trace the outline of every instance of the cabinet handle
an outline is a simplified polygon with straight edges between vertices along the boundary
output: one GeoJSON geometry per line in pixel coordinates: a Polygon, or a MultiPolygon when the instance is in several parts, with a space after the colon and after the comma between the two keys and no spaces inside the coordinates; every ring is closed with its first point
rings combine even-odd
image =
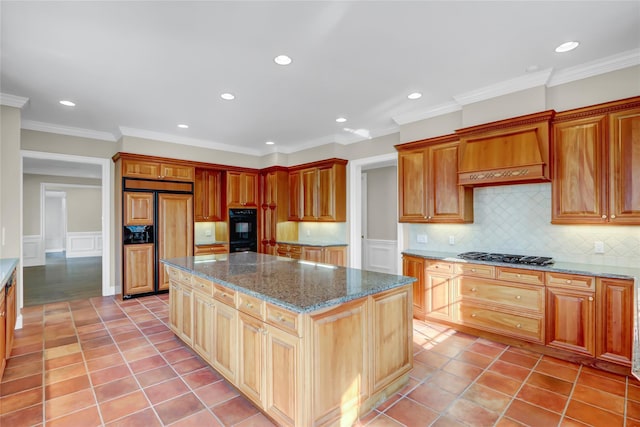
{"type": "Polygon", "coordinates": [[[517,300],[520,300],[522,298],[520,297],[522,296],[519,295],[515,296],[516,301],[517,300]]]}
{"type": "Polygon", "coordinates": [[[246,306],[251,309],[252,308],[255,306],[251,303],[247,303],[246,306]]]}
{"type": "Polygon", "coordinates": [[[589,301],[593,301],[594,300],[593,296],[589,296],[588,299],[589,301]]]}
{"type": "Polygon", "coordinates": [[[520,278],[521,276],[521,274],[516,274],[516,277],[520,278]]]}
{"type": "Polygon", "coordinates": [[[606,219],[607,217],[607,215],[602,215],[602,219],[606,219]]]}
{"type": "Polygon", "coordinates": [[[476,313],[472,313],[471,316],[473,318],[474,318],[478,315],[476,313]]]}
{"type": "Polygon", "coordinates": [[[573,282],[571,280],[567,279],[566,282],[567,284],[571,284],[573,282]]]}
{"type": "Polygon", "coordinates": [[[521,324],[517,324],[516,327],[517,328],[521,328],[522,327],[521,324]]]}

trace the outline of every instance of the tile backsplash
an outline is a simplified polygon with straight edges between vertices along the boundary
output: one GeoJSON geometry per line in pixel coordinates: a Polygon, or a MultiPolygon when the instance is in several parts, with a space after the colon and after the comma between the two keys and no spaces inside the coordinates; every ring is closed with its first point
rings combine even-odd
{"type": "Polygon", "coordinates": [[[556,261],[632,267],[640,267],[640,226],[586,225],[551,225],[551,184],[545,183],[475,188],[474,193],[474,224],[409,224],[409,248],[458,253],[469,251],[478,251],[512,253],[527,255],[552,256],[556,261]],[[594,253],[595,242],[604,242],[604,253],[594,253]],[[427,243],[418,242],[418,235],[422,241],[425,234],[427,243]],[[454,244],[449,244],[452,237],[454,244]]]}

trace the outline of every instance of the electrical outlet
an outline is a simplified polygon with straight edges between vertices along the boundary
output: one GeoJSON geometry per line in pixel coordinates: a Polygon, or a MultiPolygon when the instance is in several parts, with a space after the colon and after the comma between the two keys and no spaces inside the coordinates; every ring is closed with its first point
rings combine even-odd
{"type": "Polygon", "coordinates": [[[428,238],[426,234],[418,234],[417,237],[417,242],[420,243],[426,243],[428,242],[428,238]]]}
{"type": "Polygon", "coordinates": [[[308,238],[311,234],[311,230],[307,229],[306,231],[306,235],[308,238]]]}
{"type": "Polygon", "coordinates": [[[449,243],[450,245],[454,245],[455,243],[455,236],[451,235],[449,237],[449,243]]]}
{"type": "Polygon", "coordinates": [[[603,241],[595,241],[594,244],[594,253],[598,253],[601,254],[605,252],[604,243],[603,241]]]}
{"type": "Polygon", "coordinates": [[[205,236],[209,237],[212,236],[212,231],[210,229],[206,229],[208,230],[205,230],[205,236]]]}

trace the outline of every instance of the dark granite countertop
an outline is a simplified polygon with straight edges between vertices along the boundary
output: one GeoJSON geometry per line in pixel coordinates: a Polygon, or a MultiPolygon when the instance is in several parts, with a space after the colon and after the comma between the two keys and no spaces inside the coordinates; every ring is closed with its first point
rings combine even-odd
{"type": "Polygon", "coordinates": [[[286,244],[302,246],[315,246],[319,247],[340,246],[348,246],[348,244],[343,242],[338,242],[316,241],[276,241],[277,244],[286,244]]]}
{"type": "Polygon", "coordinates": [[[257,297],[295,312],[306,313],[398,287],[415,282],[415,278],[322,264],[251,252],[176,258],[161,261],[168,265],[216,282],[241,292],[257,297]]]}
{"type": "Polygon", "coordinates": [[[4,259],[0,259],[0,276],[2,280],[0,288],[4,287],[9,279],[12,272],[17,265],[19,260],[16,258],[6,258],[4,259]]]}

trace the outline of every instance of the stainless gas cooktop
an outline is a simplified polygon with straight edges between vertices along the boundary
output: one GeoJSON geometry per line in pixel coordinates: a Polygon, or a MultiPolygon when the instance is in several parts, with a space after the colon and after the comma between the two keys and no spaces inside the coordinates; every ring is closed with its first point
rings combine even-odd
{"type": "Polygon", "coordinates": [[[506,263],[536,265],[541,266],[553,264],[554,260],[550,257],[531,256],[508,254],[481,252],[466,252],[458,255],[458,257],[468,260],[485,261],[506,263]]]}

